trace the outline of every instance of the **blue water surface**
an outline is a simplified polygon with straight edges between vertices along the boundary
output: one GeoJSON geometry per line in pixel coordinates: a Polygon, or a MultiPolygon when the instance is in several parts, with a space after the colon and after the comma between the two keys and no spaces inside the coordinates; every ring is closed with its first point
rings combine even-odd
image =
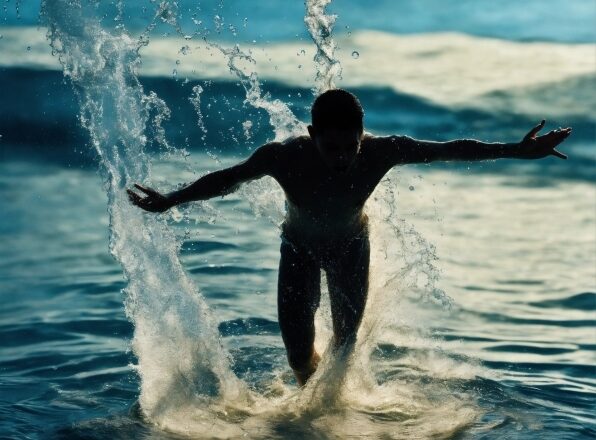
{"type": "MultiPolygon", "coordinates": [[[[380,388],[389,383],[401,392],[395,401],[380,393],[372,404],[355,395],[346,418],[317,409],[311,419],[283,415],[256,420],[257,413],[216,415],[229,428],[240,427],[248,438],[346,438],[346,428],[354,438],[368,438],[385,425],[384,438],[589,439],[595,436],[596,211],[594,113],[573,111],[569,94],[585,109],[595,104],[594,71],[569,75],[540,88],[495,91],[516,103],[515,110],[479,108],[473,101],[454,109],[380,84],[352,88],[365,107],[367,128],[376,133],[401,133],[440,140],[461,137],[479,137],[496,141],[517,139],[536,122],[536,102],[552,127],[573,125],[575,133],[561,149],[570,155],[568,162],[550,158],[535,162],[507,160],[469,164],[441,164],[400,169],[389,176],[399,202],[392,206],[403,225],[404,251],[427,277],[428,254],[440,275],[434,282],[452,299],[448,306],[412,289],[400,291],[393,322],[373,344],[367,368],[374,370],[380,388]]],[[[135,438],[237,438],[219,428],[175,430],[146,416],[139,402],[142,389],[137,355],[131,345],[136,326],[125,308],[127,282],[121,264],[110,255],[109,236],[114,233],[99,156],[90,148],[89,133],[81,127],[76,91],[53,64],[41,69],[20,61],[0,68],[0,183],[0,438],[128,439],[135,438]]],[[[277,322],[276,295],[279,231],[267,212],[255,214],[255,198],[239,192],[167,219],[180,244],[181,263],[210,308],[223,346],[230,355],[231,371],[253,392],[272,403],[277,393],[296,393],[277,322]]],[[[339,16],[334,33],[344,35],[370,29],[396,35],[453,32],[518,42],[531,54],[532,43],[565,44],[571,51],[594,42],[596,7],[593,1],[459,1],[380,1],[375,4],[335,0],[328,8],[339,16]]],[[[141,76],[144,91],[155,91],[173,111],[164,131],[172,146],[189,151],[185,160],[157,145],[155,124],[147,128],[152,183],[165,190],[246,157],[252,149],[273,137],[268,114],[245,103],[245,90],[229,77],[210,81],[141,76]],[[202,85],[203,128],[188,98],[194,85],[202,85]],[[251,132],[246,136],[243,121],[251,121],[251,132]]],[[[210,36],[222,42],[308,42],[302,2],[181,2],[177,4],[183,30],[192,31],[194,20],[203,20],[210,36]]],[[[285,102],[300,120],[307,121],[312,90],[289,81],[265,81],[266,93],[285,102]]],[[[4,5],[0,30],[38,25],[40,2],[23,1],[4,5]]],[[[139,34],[154,16],[155,2],[125,2],[120,17],[131,33],[139,34]]],[[[96,4],[106,28],[114,26],[115,4],[96,4]]],[[[161,23],[148,38],[161,39],[172,27],[161,23]]],[[[0,57],[8,59],[15,51],[0,40],[0,57]]],[[[270,181],[261,193],[278,191],[270,181]]],[[[372,303],[369,314],[383,313],[372,303]]]]}

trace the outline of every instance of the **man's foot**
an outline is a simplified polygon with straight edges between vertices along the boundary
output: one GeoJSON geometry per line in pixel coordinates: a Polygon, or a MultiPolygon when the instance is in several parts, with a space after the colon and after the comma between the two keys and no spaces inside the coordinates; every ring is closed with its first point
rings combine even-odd
{"type": "Polygon", "coordinates": [[[306,384],[307,380],[313,375],[316,370],[318,365],[321,358],[319,354],[314,350],[308,365],[303,369],[299,370],[293,369],[294,373],[299,386],[302,387],[306,384]]]}

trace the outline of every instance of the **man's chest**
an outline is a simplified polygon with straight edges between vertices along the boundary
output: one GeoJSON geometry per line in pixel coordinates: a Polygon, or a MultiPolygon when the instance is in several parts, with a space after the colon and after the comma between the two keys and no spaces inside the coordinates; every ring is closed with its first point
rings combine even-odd
{"type": "Polygon", "coordinates": [[[309,208],[317,211],[335,209],[341,210],[346,209],[358,209],[362,207],[372,192],[382,176],[379,176],[371,170],[359,164],[345,174],[338,174],[318,166],[301,166],[301,164],[290,165],[276,178],[284,190],[289,200],[298,207],[309,208]]]}

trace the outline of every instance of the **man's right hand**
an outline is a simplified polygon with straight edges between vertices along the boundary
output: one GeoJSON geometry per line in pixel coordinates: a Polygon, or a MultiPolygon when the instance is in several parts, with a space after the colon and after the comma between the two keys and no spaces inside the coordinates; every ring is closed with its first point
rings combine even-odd
{"type": "Polygon", "coordinates": [[[154,212],[163,212],[171,208],[174,204],[168,197],[150,188],[144,187],[138,184],[134,184],[135,188],[144,193],[147,197],[142,197],[138,194],[130,189],[127,189],[127,191],[130,201],[135,205],[147,211],[154,212]]]}

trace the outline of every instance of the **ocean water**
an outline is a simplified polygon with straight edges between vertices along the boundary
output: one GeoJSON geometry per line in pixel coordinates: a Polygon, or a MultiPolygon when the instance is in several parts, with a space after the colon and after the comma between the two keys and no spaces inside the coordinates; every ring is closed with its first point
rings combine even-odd
{"type": "MultiPolygon", "coordinates": [[[[282,439],[454,438],[463,439],[589,439],[595,437],[596,259],[595,5],[593,1],[460,1],[382,1],[378,2],[318,1],[278,3],[270,1],[112,2],[47,0],[43,2],[4,2],[0,31],[0,438],[129,439],[229,438],[282,439]],[[512,160],[399,167],[390,171],[366,205],[371,222],[371,291],[354,356],[345,364],[327,354],[306,389],[297,389],[286,359],[276,314],[276,282],[284,195],[272,179],[261,179],[224,198],[193,204],[156,217],[129,205],[123,189],[138,181],[165,191],[244,158],[261,143],[303,132],[314,93],[334,85],[347,88],[361,97],[367,130],[377,134],[397,133],[437,140],[471,137],[489,141],[516,141],[540,119],[547,119],[547,129],[572,125],[574,133],[560,148],[570,159],[512,160]]],[[[317,348],[324,353],[331,333],[328,300],[325,291],[317,320],[317,348]]]]}

